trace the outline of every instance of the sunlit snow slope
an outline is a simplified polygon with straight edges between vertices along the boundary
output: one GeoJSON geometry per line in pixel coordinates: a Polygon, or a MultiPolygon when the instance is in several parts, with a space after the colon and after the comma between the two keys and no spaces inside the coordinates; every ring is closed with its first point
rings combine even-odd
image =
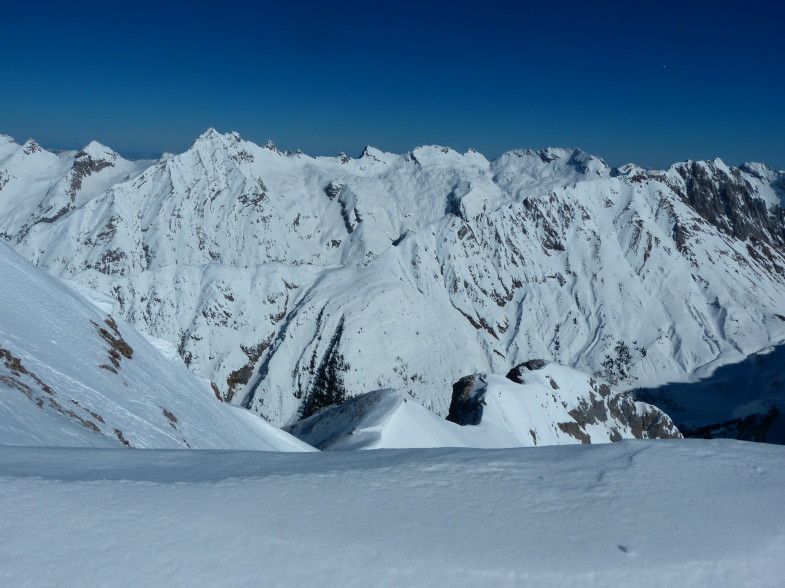
{"type": "Polygon", "coordinates": [[[757,163],[731,167],[719,160],[678,163],[663,171],[647,171],[631,164],[612,170],[600,159],[574,149],[516,150],[489,161],[482,154],[429,146],[398,155],[367,148],[360,157],[310,157],[244,141],[235,132],[223,135],[210,129],[183,154],[167,156],[140,172],[100,145],[57,155],[0,137],[0,231],[22,255],[53,274],[80,282],[116,300],[117,312],[141,330],[173,344],[194,372],[213,381],[224,399],[245,405],[278,425],[293,422],[341,400],[383,387],[403,390],[443,417],[449,410],[451,384],[468,373],[502,373],[532,357],[545,357],[623,386],[654,386],[691,378],[697,368],[731,362],[785,339],[785,218],[782,207],[784,174],[757,163]]]}
{"type": "Polygon", "coordinates": [[[122,451],[0,447],[0,562],[0,584],[14,587],[109,586],[473,586],[689,587],[781,588],[785,567],[785,447],[720,440],[626,441],[615,444],[496,450],[455,449],[294,454],[214,451],[122,451]]]}
{"type": "Polygon", "coordinates": [[[247,411],[220,403],[206,383],[189,372],[184,366],[169,361],[132,327],[101,312],[66,286],[24,260],[5,243],[0,243],[0,445],[100,446],[150,448],[234,448],[291,451],[309,450],[304,444],[247,411]]]}

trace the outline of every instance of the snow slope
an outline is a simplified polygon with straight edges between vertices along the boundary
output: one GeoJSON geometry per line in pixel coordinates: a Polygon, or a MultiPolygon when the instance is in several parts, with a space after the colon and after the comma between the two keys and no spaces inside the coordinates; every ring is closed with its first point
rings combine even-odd
{"type": "Polygon", "coordinates": [[[785,344],[765,349],[748,357],[742,362],[704,370],[698,373],[695,381],[686,383],[672,383],[661,387],[636,391],[635,395],[656,404],[669,412],[688,436],[736,438],[751,441],[785,444],[785,344]]]}
{"type": "Polygon", "coordinates": [[[479,153],[425,145],[399,156],[367,147],[360,157],[310,157],[244,141],[236,132],[223,135],[210,129],[184,153],[168,157],[98,193],[81,188],[54,219],[44,187],[62,185],[71,164],[48,153],[6,142],[0,193],[0,231],[27,258],[53,274],[76,281],[116,300],[121,314],[142,331],[173,344],[194,372],[213,381],[223,398],[248,407],[278,425],[295,422],[323,407],[377,388],[402,389],[442,417],[449,411],[451,383],[467,373],[503,373],[529,357],[546,357],[628,388],[688,380],[702,366],[730,363],[785,339],[785,229],[783,174],[758,163],[731,168],[719,160],[676,164],[667,170],[649,172],[631,164],[612,170],[602,160],[575,149],[515,150],[490,161],[479,153]],[[21,192],[30,195],[18,210],[21,192]]]}
{"type": "Polygon", "coordinates": [[[337,406],[327,408],[285,429],[300,439],[322,450],[345,450],[391,448],[456,447],[495,448],[586,443],[608,443],[633,438],[679,438],[680,434],[667,415],[650,405],[633,401],[627,394],[621,394],[575,370],[553,363],[542,365],[529,363],[533,370],[520,365],[513,374],[517,381],[489,374],[477,374],[463,378],[454,385],[448,420],[440,418],[404,393],[393,390],[378,390],[352,398],[337,406]]]}
{"type": "Polygon", "coordinates": [[[473,427],[508,435],[523,446],[577,443],[605,443],[634,438],[680,438],[680,434],[668,416],[654,406],[634,400],[631,395],[612,390],[607,384],[568,367],[535,359],[514,368],[506,378],[490,374],[477,374],[463,378],[455,384],[448,419],[469,428],[473,427]]]}
{"type": "Polygon", "coordinates": [[[32,445],[159,448],[229,448],[286,451],[305,451],[311,449],[252,413],[220,403],[207,384],[190,373],[182,363],[178,365],[165,358],[142,336],[123,321],[104,314],[65,285],[25,261],[5,243],[0,243],[0,439],[0,445],[32,445]]]}
{"type": "Polygon", "coordinates": [[[785,570],[785,447],[721,440],[659,441],[625,441],[617,444],[496,450],[453,449],[295,454],[217,451],[113,451],[89,449],[0,448],[0,534],[0,583],[7,586],[295,586],[532,586],[739,587],[780,588],[785,570]]]}
{"type": "Polygon", "coordinates": [[[350,399],[339,405],[327,408],[284,429],[298,438],[323,451],[393,448],[463,447],[487,448],[503,446],[482,435],[467,434],[460,426],[445,420],[427,409],[405,394],[395,390],[388,389],[369,392],[350,399]]]}

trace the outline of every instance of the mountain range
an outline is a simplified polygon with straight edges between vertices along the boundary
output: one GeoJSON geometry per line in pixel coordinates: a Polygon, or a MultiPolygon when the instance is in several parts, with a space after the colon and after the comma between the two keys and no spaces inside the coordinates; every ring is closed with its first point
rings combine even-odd
{"type": "Polygon", "coordinates": [[[680,387],[785,342],[785,174],[758,163],[729,166],[719,160],[678,162],[666,170],[648,170],[632,164],[615,168],[577,149],[516,150],[491,160],[472,150],[462,154],[445,147],[426,146],[398,155],[366,147],[360,156],[312,157],[246,142],[236,133],[220,134],[210,128],[183,154],[168,154],[155,161],[129,161],[96,142],[79,151],[50,152],[31,140],[22,144],[0,136],[0,235],[28,260],[71,285],[102,308],[176,351],[194,375],[206,379],[222,401],[248,408],[277,426],[291,425],[328,407],[379,389],[396,389],[443,418],[450,414],[453,384],[469,374],[502,374],[536,356],[576,369],[622,390],[636,389],[696,431],[743,419],[772,415],[759,438],[781,427],[780,412],[785,408],[777,366],[764,382],[774,393],[735,387],[685,407],[680,387]]]}

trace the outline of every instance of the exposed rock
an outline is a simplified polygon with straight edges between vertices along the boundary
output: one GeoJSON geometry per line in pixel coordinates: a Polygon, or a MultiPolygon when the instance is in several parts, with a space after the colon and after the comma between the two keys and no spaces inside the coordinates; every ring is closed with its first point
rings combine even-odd
{"type": "Polygon", "coordinates": [[[482,419],[483,409],[485,405],[484,396],[486,383],[480,374],[465,376],[453,384],[452,399],[447,420],[463,426],[466,425],[478,425],[482,419]]]}
{"type": "Polygon", "coordinates": [[[581,441],[582,444],[591,444],[591,437],[575,422],[566,422],[564,423],[558,423],[557,426],[565,433],[581,441]]]}
{"type": "Polygon", "coordinates": [[[528,371],[538,370],[545,366],[546,362],[541,359],[533,359],[519,364],[513,368],[507,373],[506,378],[516,383],[523,384],[525,383],[524,374],[528,371]]]}
{"type": "Polygon", "coordinates": [[[682,434],[667,414],[652,405],[635,401],[631,394],[624,393],[609,397],[607,402],[610,415],[628,426],[636,438],[646,439],[682,438],[682,434]]]}
{"type": "Polygon", "coordinates": [[[695,161],[677,165],[675,169],[684,181],[685,191],[680,194],[701,217],[724,232],[742,240],[754,238],[782,245],[785,241],[785,228],[781,207],[775,207],[770,213],[765,203],[757,194],[753,187],[741,174],[739,170],[752,171],[749,166],[738,168],[726,168],[718,159],[713,162],[695,161]]]}

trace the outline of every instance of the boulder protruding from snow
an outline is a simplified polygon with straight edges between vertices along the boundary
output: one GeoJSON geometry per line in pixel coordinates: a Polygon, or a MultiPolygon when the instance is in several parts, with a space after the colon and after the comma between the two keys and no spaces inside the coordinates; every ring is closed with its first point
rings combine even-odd
{"type": "Polygon", "coordinates": [[[463,377],[453,384],[453,393],[447,420],[460,425],[478,425],[481,421],[485,403],[483,398],[487,383],[482,373],[463,377]]]}
{"type": "Polygon", "coordinates": [[[538,370],[546,365],[546,361],[542,359],[533,359],[519,364],[513,368],[507,373],[506,378],[516,383],[521,384],[525,384],[524,376],[525,372],[538,370]]]}

